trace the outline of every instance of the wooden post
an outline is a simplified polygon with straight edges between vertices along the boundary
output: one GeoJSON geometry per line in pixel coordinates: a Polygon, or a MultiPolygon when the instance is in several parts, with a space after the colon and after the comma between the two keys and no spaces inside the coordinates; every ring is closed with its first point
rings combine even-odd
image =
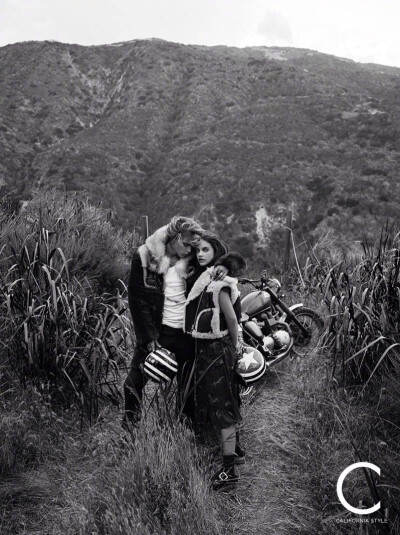
{"type": "Polygon", "coordinates": [[[291,210],[287,210],[286,221],[285,231],[284,244],[284,249],[283,270],[285,274],[288,270],[290,265],[290,250],[291,242],[292,222],[292,218],[293,214],[291,210]]]}
{"type": "Polygon", "coordinates": [[[143,215],[142,218],[145,218],[145,239],[147,239],[149,235],[149,230],[148,217],[147,215],[143,215]]]}

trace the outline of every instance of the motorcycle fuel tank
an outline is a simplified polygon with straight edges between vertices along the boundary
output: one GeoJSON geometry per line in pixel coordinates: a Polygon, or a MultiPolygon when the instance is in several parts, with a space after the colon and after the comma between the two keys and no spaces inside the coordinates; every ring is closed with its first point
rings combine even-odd
{"type": "Polygon", "coordinates": [[[241,304],[242,311],[250,316],[254,315],[261,311],[265,309],[270,305],[271,299],[270,295],[266,292],[262,291],[253,291],[247,295],[242,299],[241,304]]]}

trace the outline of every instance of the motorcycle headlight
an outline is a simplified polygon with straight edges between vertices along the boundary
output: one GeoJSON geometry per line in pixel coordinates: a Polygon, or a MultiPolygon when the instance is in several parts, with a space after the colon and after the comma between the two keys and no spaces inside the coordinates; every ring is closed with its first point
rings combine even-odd
{"type": "Polygon", "coordinates": [[[278,293],[281,288],[281,284],[278,279],[271,279],[269,282],[269,286],[274,293],[278,293]]]}

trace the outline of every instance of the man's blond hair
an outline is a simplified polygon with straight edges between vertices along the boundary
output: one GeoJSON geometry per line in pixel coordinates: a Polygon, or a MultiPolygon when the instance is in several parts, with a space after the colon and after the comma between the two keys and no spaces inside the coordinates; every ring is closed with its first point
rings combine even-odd
{"type": "Polygon", "coordinates": [[[174,216],[170,221],[167,227],[167,232],[168,240],[171,241],[175,239],[180,239],[184,233],[188,233],[192,235],[191,243],[194,245],[198,244],[201,235],[204,231],[200,224],[195,221],[194,219],[183,216],[174,216]]]}

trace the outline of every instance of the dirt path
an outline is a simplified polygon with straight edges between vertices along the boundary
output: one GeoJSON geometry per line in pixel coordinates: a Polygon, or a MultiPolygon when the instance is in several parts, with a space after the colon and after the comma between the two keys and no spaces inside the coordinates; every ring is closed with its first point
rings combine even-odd
{"type": "Polygon", "coordinates": [[[299,364],[293,361],[288,361],[269,372],[262,388],[243,408],[244,423],[242,432],[247,458],[246,464],[240,467],[240,483],[236,494],[237,504],[233,499],[228,511],[232,524],[232,533],[251,535],[277,535],[321,533],[315,513],[307,468],[307,445],[304,439],[308,435],[310,423],[305,416],[299,397],[302,383],[299,374],[299,364]]]}

